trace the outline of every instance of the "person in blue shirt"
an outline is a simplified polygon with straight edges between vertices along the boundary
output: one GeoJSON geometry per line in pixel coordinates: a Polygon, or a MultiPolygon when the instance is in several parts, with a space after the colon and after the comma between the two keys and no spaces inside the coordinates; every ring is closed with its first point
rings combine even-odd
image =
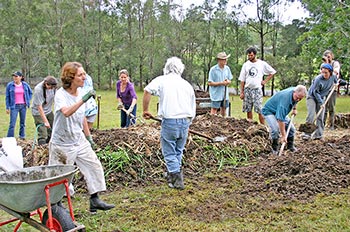
{"type": "Polygon", "coordinates": [[[14,137],[14,132],[18,113],[20,117],[20,121],[19,138],[25,140],[25,130],[26,110],[30,107],[30,103],[32,96],[32,90],[27,82],[25,82],[23,74],[19,71],[12,74],[13,80],[7,84],[5,101],[6,103],[6,113],[10,115],[10,121],[8,130],[7,137],[14,137]]]}
{"type": "Polygon", "coordinates": [[[306,133],[302,135],[303,140],[314,139],[323,139],[324,123],[324,113],[325,105],[324,103],[325,99],[330,92],[333,86],[337,83],[337,79],[336,75],[333,75],[333,69],[332,65],[324,62],[321,66],[321,74],[317,76],[313,81],[308,91],[307,104],[307,109],[308,113],[307,114],[306,123],[313,123],[316,115],[321,109],[323,111],[316,120],[317,129],[311,134],[306,133]]]}
{"type": "Polygon", "coordinates": [[[229,107],[229,95],[227,90],[227,86],[231,83],[232,78],[232,74],[230,69],[227,65],[227,60],[230,56],[223,52],[217,53],[217,64],[212,67],[209,72],[209,77],[208,81],[209,91],[211,102],[211,114],[216,114],[219,109],[222,116],[225,116],[227,107],[229,107]]]}
{"type": "Polygon", "coordinates": [[[273,154],[278,154],[279,142],[283,143],[287,143],[287,149],[293,152],[296,151],[294,144],[295,127],[292,125],[288,135],[286,137],[286,130],[291,122],[290,117],[289,119],[288,115],[292,110],[292,114],[297,115],[296,104],[301,100],[307,95],[307,91],[306,87],[302,85],[297,86],[288,88],[278,92],[269,99],[265,104],[262,109],[262,114],[270,129],[270,136],[272,139],[272,150],[273,154]]]}

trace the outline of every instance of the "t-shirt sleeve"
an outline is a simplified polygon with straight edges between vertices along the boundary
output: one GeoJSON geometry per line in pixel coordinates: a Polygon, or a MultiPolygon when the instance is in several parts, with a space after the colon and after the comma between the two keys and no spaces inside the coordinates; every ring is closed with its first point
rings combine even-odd
{"type": "Polygon", "coordinates": [[[150,93],[155,96],[160,96],[160,83],[159,78],[156,78],[152,80],[144,89],[146,91],[150,93]]]}
{"type": "Polygon", "coordinates": [[[246,80],[246,70],[245,72],[246,67],[245,69],[246,65],[244,63],[241,69],[239,77],[239,81],[241,81],[245,82],[246,80]]]}
{"type": "Polygon", "coordinates": [[[275,74],[276,72],[276,70],[266,62],[264,62],[264,75],[266,75],[275,74]]]}

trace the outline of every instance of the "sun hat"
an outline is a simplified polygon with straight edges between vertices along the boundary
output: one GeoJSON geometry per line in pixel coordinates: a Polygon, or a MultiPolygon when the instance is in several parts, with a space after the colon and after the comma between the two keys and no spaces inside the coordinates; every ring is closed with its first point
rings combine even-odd
{"type": "Polygon", "coordinates": [[[333,68],[332,65],[331,65],[327,63],[323,63],[321,66],[321,70],[323,68],[327,69],[332,73],[333,72],[333,68]]]}
{"type": "Polygon", "coordinates": [[[224,60],[229,58],[230,56],[230,54],[228,55],[227,56],[225,52],[221,52],[217,54],[217,59],[223,59],[224,60]]]}
{"type": "Polygon", "coordinates": [[[19,71],[17,71],[13,73],[12,76],[16,76],[23,77],[23,74],[19,71]]]}

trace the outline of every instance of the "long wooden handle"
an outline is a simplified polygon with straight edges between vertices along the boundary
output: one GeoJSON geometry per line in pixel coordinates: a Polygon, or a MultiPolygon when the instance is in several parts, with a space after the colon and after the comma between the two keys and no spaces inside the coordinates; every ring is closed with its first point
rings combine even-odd
{"type": "MultiPolygon", "coordinates": [[[[290,121],[289,126],[288,126],[285,139],[287,139],[289,133],[293,122],[293,120],[295,116],[294,114],[293,114],[290,121]]],[[[284,148],[286,144],[286,142],[283,142],[282,144],[278,155],[281,156],[283,152],[284,148]]]]}

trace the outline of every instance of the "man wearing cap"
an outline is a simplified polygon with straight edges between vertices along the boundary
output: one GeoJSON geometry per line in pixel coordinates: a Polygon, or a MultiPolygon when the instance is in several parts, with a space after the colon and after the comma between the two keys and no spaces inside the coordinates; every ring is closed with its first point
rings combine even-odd
{"type": "Polygon", "coordinates": [[[31,110],[32,108],[32,113],[37,131],[38,139],[38,145],[42,145],[48,143],[51,137],[51,130],[53,123],[54,119],[54,115],[52,111],[52,107],[56,90],[57,85],[57,81],[55,77],[51,76],[47,76],[44,80],[36,85],[34,89],[33,100],[31,110]]]}
{"type": "Polygon", "coordinates": [[[20,122],[19,137],[21,139],[25,139],[25,129],[26,111],[30,106],[30,101],[32,97],[32,91],[28,83],[25,82],[23,75],[20,71],[18,71],[12,74],[13,80],[7,84],[6,91],[6,99],[5,97],[6,105],[6,113],[10,115],[10,121],[8,130],[7,137],[14,137],[14,131],[18,114],[19,114],[20,118],[20,122]]]}
{"type": "Polygon", "coordinates": [[[226,115],[226,108],[229,107],[229,95],[227,90],[227,86],[231,83],[232,78],[232,74],[230,69],[227,65],[227,60],[230,56],[223,52],[217,53],[217,64],[212,67],[209,72],[209,77],[208,81],[209,91],[211,102],[211,114],[216,114],[220,108],[221,115],[224,116],[226,115]]]}
{"type": "Polygon", "coordinates": [[[256,58],[257,50],[253,47],[249,47],[246,52],[248,59],[243,65],[240,74],[239,79],[241,82],[240,97],[243,101],[243,112],[247,112],[247,119],[253,119],[252,110],[254,106],[254,111],[258,114],[260,123],[264,125],[264,118],[262,114],[261,114],[263,98],[262,86],[264,86],[273,76],[277,72],[266,62],[256,58]],[[266,79],[262,80],[264,75],[268,75],[266,79]]]}
{"type": "Polygon", "coordinates": [[[303,140],[314,139],[323,139],[324,123],[324,112],[325,106],[324,102],[326,97],[332,89],[334,85],[337,85],[337,77],[334,75],[332,75],[333,71],[332,65],[327,63],[321,64],[321,74],[316,77],[313,81],[308,91],[308,95],[306,103],[307,103],[307,112],[308,110],[306,121],[308,123],[313,123],[317,112],[321,110],[323,111],[318,117],[316,123],[317,129],[311,134],[306,133],[302,135],[303,140]]]}

